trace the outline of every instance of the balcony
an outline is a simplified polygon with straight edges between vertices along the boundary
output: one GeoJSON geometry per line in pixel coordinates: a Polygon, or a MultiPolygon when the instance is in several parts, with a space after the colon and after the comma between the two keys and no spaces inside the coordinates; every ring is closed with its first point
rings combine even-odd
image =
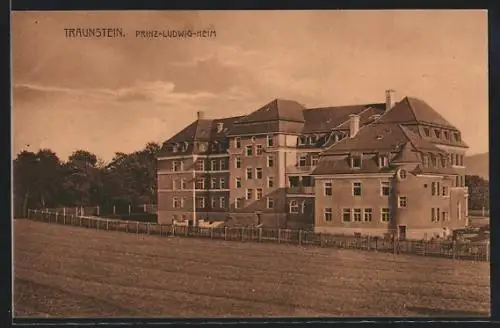
{"type": "Polygon", "coordinates": [[[287,194],[303,194],[314,195],[314,186],[298,186],[294,187],[287,187],[287,194]]]}

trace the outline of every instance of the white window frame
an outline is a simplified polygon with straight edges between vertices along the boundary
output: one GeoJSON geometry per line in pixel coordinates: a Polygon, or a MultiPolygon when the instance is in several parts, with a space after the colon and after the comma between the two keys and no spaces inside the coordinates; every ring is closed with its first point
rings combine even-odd
{"type": "Polygon", "coordinates": [[[241,197],[236,197],[235,200],[235,209],[241,209],[242,207],[242,203],[243,201],[241,197]]]}
{"type": "Polygon", "coordinates": [[[332,208],[324,208],[323,213],[324,214],[323,217],[325,222],[332,222],[333,220],[333,215],[332,208]],[[329,219],[328,217],[329,215],[329,219]]]}
{"type": "Polygon", "coordinates": [[[391,185],[390,181],[381,181],[380,186],[380,195],[383,197],[387,197],[391,195],[391,185]],[[386,196],[384,193],[384,189],[386,188],[388,189],[388,193],[386,196]]]}
{"type": "Polygon", "coordinates": [[[267,147],[274,147],[274,142],[273,135],[267,135],[266,138],[266,143],[267,147]]]}
{"type": "Polygon", "coordinates": [[[255,199],[257,200],[261,200],[263,197],[263,189],[261,188],[257,188],[256,191],[255,199]]]}
{"type": "Polygon", "coordinates": [[[181,190],[183,190],[187,189],[187,180],[183,178],[181,180],[181,186],[180,184],[181,190]]]}
{"type": "Polygon", "coordinates": [[[253,169],[252,167],[248,167],[246,168],[246,172],[245,174],[246,180],[252,180],[253,178],[253,169]],[[250,178],[249,176],[250,173],[250,178]]]}
{"type": "Polygon", "coordinates": [[[353,208],[352,211],[352,218],[353,222],[363,222],[363,212],[362,208],[353,208]]]}
{"type": "Polygon", "coordinates": [[[299,214],[300,208],[297,200],[290,200],[289,205],[289,213],[294,214],[299,214]]]}
{"type": "Polygon", "coordinates": [[[235,188],[237,189],[242,188],[242,181],[241,177],[236,177],[235,180],[235,188]],[[239,181],[239,186],[238,184],[239,181]]]}
{"type": "Polygon", "coordinates": [[[253,145],[246,145],[245,148],[245,156],[248,157],[252,157],[254,152],[253,149],[253,145]],[[249,153],[250,151],[250,155],[249,153]]]}
{"type": "Polygon", "coordinates": [[[352,196],[357,197],[361,197],[362,195],[362,183],[357,181],[353,182],[352,183],[352,196]],[[356,185],[358,185],[359,183],[359,195],[356,195],[355,192],[355,188],[357,189],[356,185]]]}
{"type": "Polygon", "coordinates": [[[234,140],[235,144],[234,145],[236,149],[241,149],[241,139],[240,137],[236,137],[234,140]]]}
{"type": "Polygon", "coordinates": [[[274,162],[274,156],[271,155],[267,157],[267,167],[274,167],[275,163],[274,162]],[[272,163],[272,165],[269,164],[272,163]]]}
{"type": "Polygon", "coordinates": [[[342,211],[342,222],[344,223],[348,222],[352,222],[352,216],[353,212],[351,208],[343,208],[342,211]],[[349,219],[347,222],[345,219],[345,215],[347,214],[349,215],[349,219]]]}
{"type": "Polygon", "coordinates": [[[173,197],[172,202],[173,209],[174,208],[180,208],[180,204],[179,197],[173,197]]]}
{"type": "Polygon", "coordinates": [[[178,189],[177,186],[177,181],[178,181],[177,179],[173,179],[172,182],[172,190],[176,190],[178,189]]]}
{"type": "Polygon", "coordinates": [[[258,179],[263,179],[263,169],[261,168],[256,168],[255,171],[255,178],[258,179]],[[259,175],[259,171],[260,173],[260,178],[259,175]]]}
{"type": "Polygon", "coordinates": [[[267,187],[270,188],[274,188],[274,178],[273,176],[269,176],[268,178],[267,176],[267,187]]]}
{"type": "Polygon", "coordinates": [[[216,171],[217,169],[217,164],[216,160],[211,160],[211,167],[210,165],[211,171],[216,171]]]}
{"type": "Polygon", "coordinates": [[[198,190],[204,190],[205,188],[205,178],[197,178],[196,180],[196,184],[195,189],[198,190]],[[201,180],[201,188],[198,187],[198,185],[200,182],[201,180]]]}
{"type": "Polygon", "coordinates": [[[274,200],[273,198],[269,198],[268,196],[266,204],[267,209],[273,209],[274,207],[274,200]]]}
{"type": "Polygon", "coordinates": [[[329,197],[333,195],[333,186],[332,182],[324,182],[324,186],[323,190],[324,192],[324,196],[325,196],[329,197]],[[330,192],[330,194],[327,194],[327,190],[331,191],[330,192]]]}
{"type": "Polygon", "coordinates": [[[390,208],[381,208],[380,211],[380,218],[381,222],[385,222],[385,223],[393,221],[392,220],[390,208]],[[384,219],[384,215],[387,215],[387,219],[384,219]]]}
{"type": "Polygon", "coordinates": [[[241,168],[241,158],[240,156],[236,156],[235,159],[235,168],[241,168]]]}
{"type": "Polygon", "coordinates": [[[317,166],[317,165],[319,161],[319,155],[312,155],[311,160],[312,167],[313,166],[317,166]]]}
{"type": "Polygon", "coordinates": [[[195,164],[195,170],[198,171],[205,171],[205,161],[203,160],[197,160],[195,164]]]}
{"type": "Polygon", "coordinates": [[[173,162],[172,160],[172,169],[170,169],[174,172],[179,172],[179,167],[178,163],[180,162],[174,160],[173,162]]]}
{"type": "Polygon", "coordinates": [[[356,169],[361,169],[362,165],[362,160],[361,156],[357,155],[353,156],[351,156],[351,168],[356,169]],[[355,160],[355,159],[359,159],[359,168],[358,166],[354,166],[355,160]]]}
{"type": "Polygon", "coordinates": [[[226,189],[226,182],[224,177],[221,177],[219,180],[219,189],[226,189]]]}
{"type": "Polygon", "coordinates": [[[252,188],[248,188],[246,189],[245,198],[247,200],[252,200],[253,198],[253,190],[252,188]]]}
{"type": "Polygon", "coordinates": [[[211,178],[211,182],[210,185],[211,189],[217,189],[217,179],[215,178],[211,178]]]}
{"type": "Polygon", "coordinates": [[[300,167],[306,167],[307,165],[307,155],[305,154],[301,154],[297,157],[299,157],[298,160],[297,166],[300,167]],[[303,161],[303,166],[302,164],[303,161]]]}
{"type": "Polygon", "coordinates": [[[219,207],[222,208],[226,208],[226,206],[225,197],[223,196],[219,196],[219,207]]]}
{"type": "Polygon", "coordinates": [[[259,144],[258,143],[255,147],[255,155],[257,156],[261,156],[263,153],[263,145],[259,144]]]}
{"type": "Polygon", "coordinates": [[[363,222],[371,222],[373,218],[373,209],[371,208],[364,208],[363,211],[363,222]]]}
{"type": "Polygon", "coordinates": [[[211,207],[212,209],[217,207],[217,198],[215,197],[211,197],[211,207]]]}
{"type": "Polygon", "coordinates": [[[408,206],[408,200],[407,196],[398,196],[398,208],[407,208],[408,206]]]}
{"type": "Polygon", "coordinates": [[[221,159],[219,162],[221,172],[222,170],[226,170],[227,169],[226,166],[226,161],[225,159],[221,159]]]}

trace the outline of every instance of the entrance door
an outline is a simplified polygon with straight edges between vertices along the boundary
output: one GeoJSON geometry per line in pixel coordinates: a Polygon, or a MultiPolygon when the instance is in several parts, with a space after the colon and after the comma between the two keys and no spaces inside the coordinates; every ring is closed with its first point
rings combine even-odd
{"type": "Polygon", "coordinates": [[[404,240],[406,239],[407,227],[405,226],[399,226],[399,240],[404,240]]]}

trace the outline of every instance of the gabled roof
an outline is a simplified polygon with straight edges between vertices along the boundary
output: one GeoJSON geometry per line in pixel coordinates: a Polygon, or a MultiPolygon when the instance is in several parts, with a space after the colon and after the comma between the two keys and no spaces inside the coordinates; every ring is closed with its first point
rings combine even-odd
{"type": "Polygon", "coordinates": [[[181,142],[198,140],[202,141],[202,140],[206,141],[211,139],[220,137],[225,136],[228,130],[233,126],[234,122],[238,120],[244,116],[237,116],[235,117],[224,118],[218,119],[207,119],[197,120],[193,122],[182,130],[166,141],[166,143],[176,143],[181,142]],[[219,123],[223,123],[223,130],[218,133],[217,127],[219,123]]]}
{"type": "Polygon", "coordinates": [[[349,115],[354,114],[361,114],[360,123],[365,124],[373,114],[382,114],[385,108],[385,104],[367,104],[365,105],[357,105],[333,107],[312,108],[304,111],[305,124],[304,126],[303,133],[327,132],[333,129],[337,128],[348,120],[349,115]]]}
{"type": "Polygon", "coordinates": [[[418,163],[422,162],[421,161],[417,154],[414,147],[412,146],[411,142],[407,142],[391,161],[391,163],[396,164],[418,163]]]}
{"type": "Polygon", "coordinates": [[[380,119],[380,123],[417,123],[415,122],[433,124],[450,128],[457,129],[452,125],[430,106],[426,102],[416,98],[406,97],[400,101],[384,115],[380,119]]]}
{"type": "Polygon", "coordinates": [[[262,107],[239,120],[237,124],[251,123],[273,121],[281,121],[304,122],[303,110],[306,108],[294,100],[276,99],[262,107]]]}

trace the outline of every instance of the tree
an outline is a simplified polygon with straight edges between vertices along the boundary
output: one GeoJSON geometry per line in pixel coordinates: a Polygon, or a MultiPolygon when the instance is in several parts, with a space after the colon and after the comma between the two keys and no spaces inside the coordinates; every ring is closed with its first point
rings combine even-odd
{"type": "Polygon", "coordinates": [[[469,191],[469,210],[480,210],[484,208],[489,210],[489,181],[488,181],[477,175],[470,176],[468,174],[465,178],[465,182],[467,187],[469,191]]]}

